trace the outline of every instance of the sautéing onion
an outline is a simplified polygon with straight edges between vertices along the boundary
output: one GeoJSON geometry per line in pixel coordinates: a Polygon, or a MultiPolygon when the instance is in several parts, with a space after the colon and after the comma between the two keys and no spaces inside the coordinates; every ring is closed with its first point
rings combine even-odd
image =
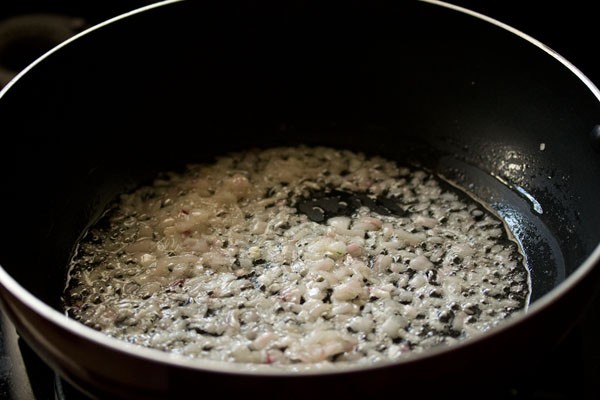
{"type": "Polygon", "coordinates": [[[432,174],[377,157],[323,147],[313,148],[299,146],[228,154],[211,165],[192,165],[183,173],[166,173],[149,185],[122,196],[82,241],[73,259],[65,298],[67,314],[114,337],[142,345],[195,357],[249,363],[286,364],[344,362],[368,363],[401,357],[405,353],[453,343],[489,329],[518,310],[525,309],[529,291],[528,274],[518,247],[499,219],[482,205],[432,174]]]}

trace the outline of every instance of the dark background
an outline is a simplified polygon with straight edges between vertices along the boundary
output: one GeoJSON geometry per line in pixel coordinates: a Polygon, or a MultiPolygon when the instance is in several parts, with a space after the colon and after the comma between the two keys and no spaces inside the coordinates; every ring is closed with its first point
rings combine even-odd
{"type": "MultiPolygon", "coordinates": [[[[554,2],[531,0],[449,0],[450,3],[465,7],[496,19],[522,31],[543,43],[567,59],[584,73],[595,85],[600,85],[600,60],[597,44],[600,38],[598,26],[598,16],[593,9],[595,2],[579,0],[554,2]]],[[[507,385],[491,398],[522,399],[600,399],[600,301],[596,300],[582,316],[579,323],[557,349],[549,352],[546,360],[522,360],[532,364],[531,375],[507,379],[507,385]]],[[[15,17],[26,15],[58,15],[62,18],[51,20],[59,24],[63,17],[78,19],[78,24],[69,28],[73,34],[80,30],[132,9],[155,2],[150,0],[0,0],[0,77],[16,73],[48,49],[64,38],[64,32],[57,36],[49,34],[48,27],[33,26],[18,20],[15,24],[15,17]]],[[[11,398],[7,389],[11,382],[0,382],[0,399],[11,398]]],[[[4,375],[1,363],[6,361],[0,352],[0,378],[5,379],[8,375],[4,375]]],[[[35,400],[55,398],[49,394],[39,393],[35,400]]],[[[0,345],[2,345],[2,335],[0,331],[0,345]]]]}
{"type": "Polygon", "coordinates": [[[492,17],[522,31],[545,44],[560,54],[576,66],[593,81],[596,85],[600,85],[600,62],[597,43],[600,38],[600,32],[598,28],[598,14],[594,10],[599,2],[586,0],[560,1],[518,0],[450,0],[449,3],[459,5],[492,17]]]}
{"type": "MultiPolygon", "coordinates": [[[[449,3],[459,5],[492,17],[519,29],[544,43],[569,60],[587,75],[596,85],[600,85],[600,65],[597,42],[600,37],[598,26],[598,15],[593,8],[597,2],[586,0],[556,1],[526,0],[448,0],[449,3]]],[[[0,7],[0,20],[15,15],[31,13],[55,13],[79,17],[83,16],[90,25],[132,9],[156,2],[153,0],[2,0],[0,7]]],[[[35,51],[31,51],[23,65],[39,54],[35,51]]],[[[2,64],[2,49],[0,44],[0,64],[2,64]]]]}

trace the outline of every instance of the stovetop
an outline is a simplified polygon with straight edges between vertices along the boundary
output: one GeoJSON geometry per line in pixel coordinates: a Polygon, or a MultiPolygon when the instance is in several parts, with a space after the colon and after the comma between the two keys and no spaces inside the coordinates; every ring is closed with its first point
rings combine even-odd
{"type": "MultiPolygon", "coordinates": [[[[55,0],[51,2],[43,0],[2,0],[0,11],[0,88],[20,70],[44,52],[68,37],[90,26],[122,13],[157,1],[153,0],[105,0],[101,1],[55,0]]],[[[577,399],[600,399],[600,299],[597,299],[566,338],[542,360],[530,360],[531,368],[527,375],[507,379],[505,386],[490,389],[486,399],[533,399],[546,400],[577,399]]],[[[596,34],[596,25],[590,3],[582,0],[565,2],[506,0],[447,0],[451,3],[467,7],[497,19],[525,32],[549,46],[564,56],[580,69],[596,84],[600,86],[600,62],[592,44],[596,34]]],[[[3,316],[0,325],[0,399],[13,400],[52,400],[56,399],[79,400],[88,398],[55,375],[18,336],[13,325],[3,316]]]]}

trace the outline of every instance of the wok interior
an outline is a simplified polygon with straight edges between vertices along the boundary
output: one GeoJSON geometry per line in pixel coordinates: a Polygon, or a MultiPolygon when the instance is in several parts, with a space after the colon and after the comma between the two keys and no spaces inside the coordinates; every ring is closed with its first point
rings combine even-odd
{"type": "Polygon", "coordinates": [[[59,309],[67,263],[77,239],[117,195],[151,179],[157,171],[175,169],[188,162],[210,161],[214,156],[251,147],[300,144],[332,146],[376,154],[406,163],[421,165],[466,187],[509,219],[525,250],[533,279],[533,301],[548,292],[586,261],[600,240],[600,214],[594,202],[595,185],[600,181],[600,158],[587,142],[599,112],[597,100],[580,80],[552,57],[512,34],[470,17],[429,5],[399,6],[392,10],[375,5],[338,10],[312,9],[295,3],[264,14],[260,7],[227,9],[187,2],[157,9],[122,20],[76,40],[35,66],[0,99],[0,116],[13,144],[3,146],[1,202],[3,222],[0,264],[35,296],[59,309]],[[533,209],[536,201],[542,208],[542,214],[533,209]]]}

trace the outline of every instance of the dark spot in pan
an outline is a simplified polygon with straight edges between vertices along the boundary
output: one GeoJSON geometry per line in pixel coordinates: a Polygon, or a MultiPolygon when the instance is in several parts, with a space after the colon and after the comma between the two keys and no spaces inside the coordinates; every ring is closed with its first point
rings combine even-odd
{"type": "Polygon", "coordinates": [[[340,216],[351,216],[359,207],[367,207],[373,212],[382,215],[390,215],[405,216],[405,211],[400,205],[398,200],[393,198],[376,196],[358,192],[351,192],[334,189],[308,191],[303,197],[298,199],[294,205],[298,212],[306,215],[311,220],[315,222],[322,223],[333,217],[340,216]]]}

